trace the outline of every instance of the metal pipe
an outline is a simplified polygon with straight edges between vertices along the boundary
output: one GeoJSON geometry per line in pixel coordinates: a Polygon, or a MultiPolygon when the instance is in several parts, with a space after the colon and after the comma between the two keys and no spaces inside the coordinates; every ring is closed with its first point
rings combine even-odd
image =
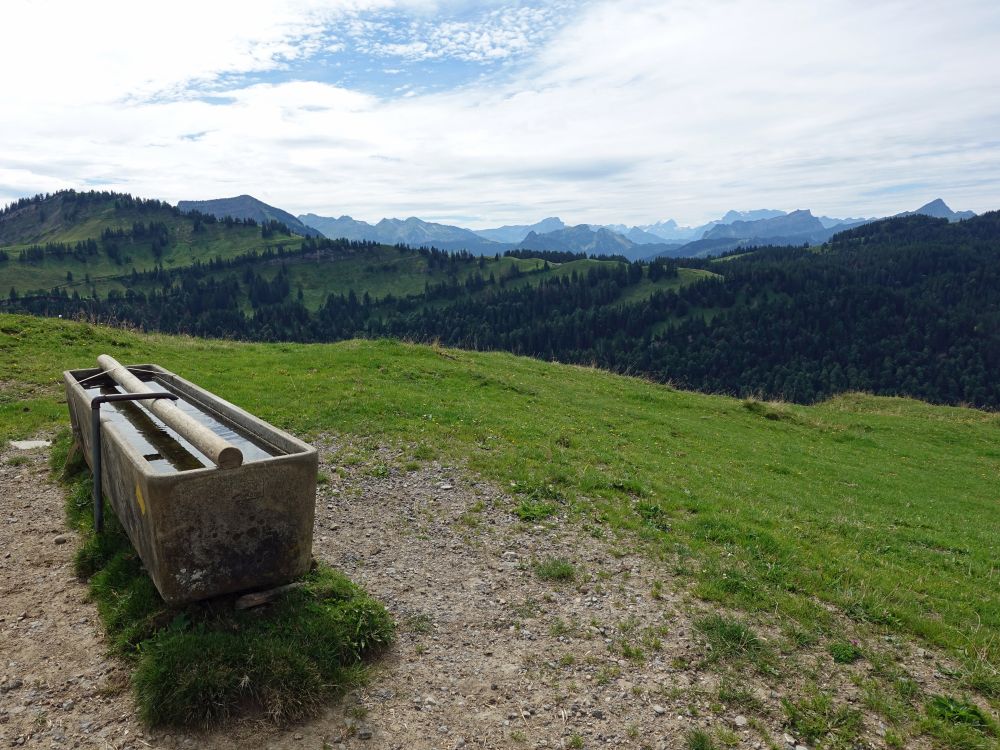
{"type": "Polygon", "coordinates": [[[100,408],[103,403],[155,399],[177,400],[178,396],[168,392],[113,394],[95,396],[90,403],[92,411],[91,423],[92,429],[91,460],[93,475],[93,506],[95,531],[99,533],[103,531],[103,497],[102,474],[102,454],[100,408]]]}
{"type": "MultiPolygon", "coordinates": [[[[170,403],[155,401],[148,406],[149,410],[186,439],[214,463],[222,469],[236,468],[242,465],[243,455],[239,449],[170,403]]],[[[125,390],[134,393],[149,393],[151,389],[109,355],[100,355],[97,360],[100,367],[125,390]]]]}

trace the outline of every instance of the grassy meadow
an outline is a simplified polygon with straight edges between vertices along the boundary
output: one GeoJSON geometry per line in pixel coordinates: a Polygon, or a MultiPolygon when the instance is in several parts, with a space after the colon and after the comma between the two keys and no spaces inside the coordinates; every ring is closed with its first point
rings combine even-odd
{"type": "Polygon", "coordinates": [[[792,640],[841,643],[843,619],[875,635],[904,636],[948,654],[960,666],[954,675],[956,691],[976,695],[996,710],[1000,702],[1000,416],[969,409],[932,406],[911,400],[850,394],[810,407],[702,395],[592,369],[548,363],[499,353],[475,353],[386,341],[352,341],[329,345],[253,344],[138,334],[77,323],[0,314],[0,438],[9,439],[55,430],[68,422],[61,395],[61,370],[89,366],[105,351],[126,363],[155,362],[175,371],[273,423],[307,438],[329,432],[352,436],[357,444],[393,443],[405,447],[408,460],[446,459],[459,462],[512,492],[512,509],[528,522],[568,521],[621,547],[642,545],[701,599],[779,621],[792,640]]]}

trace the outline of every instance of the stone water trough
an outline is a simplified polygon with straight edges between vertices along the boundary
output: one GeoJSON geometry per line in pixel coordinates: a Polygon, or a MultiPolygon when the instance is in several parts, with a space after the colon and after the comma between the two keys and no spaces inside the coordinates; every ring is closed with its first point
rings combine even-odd
{"type": "Polygon", "coordinates": [[[106,354],[98,358],[99,368],[64,371],[65,388],[74,434],[92,469],[100,473],[102,489],[165,602],[178,604],[231,593],[273,588],[303,575],[310,568],[318,460],[316,449],[162,367],[150,363],[125,367],[106,354]],[[96,432],[101,449],[98,458],[92,457],[96,432]],[[96,430],[92,428],[95,409],[99,417],[96,430]],[[162,394],[159,398],[148,398],[150,392],[162,394]],[[115,400],[115,396],[144,400],[115,400]]]}

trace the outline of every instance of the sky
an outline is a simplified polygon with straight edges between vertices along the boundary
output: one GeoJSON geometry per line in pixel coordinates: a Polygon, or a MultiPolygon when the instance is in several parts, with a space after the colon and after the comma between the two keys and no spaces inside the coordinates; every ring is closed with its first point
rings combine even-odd
{"type": "Polygon", "coordinates": [[[114,190],[171,201],[250,194],[292,212],[366,219],[409,216],[479,228],[559,216],[569,222],[643,224],[673,218],[683,225],[697,225],[733,209],[774,208],[843,217],[889,215],[942,196],[953,209],[1000,209],[1000,4],[993,0],[878,0],[568,0],[525,2],[446,0],[177,0],[158,4],[123,0],[5,0],[0,6],[0,202],[65,188],[114,190]]]}

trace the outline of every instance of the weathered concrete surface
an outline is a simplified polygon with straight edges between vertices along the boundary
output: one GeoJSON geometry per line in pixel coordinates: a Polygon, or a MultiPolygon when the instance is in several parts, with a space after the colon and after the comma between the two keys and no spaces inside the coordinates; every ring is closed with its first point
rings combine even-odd
{"type": "MultiPolygon", "coordinates": [[[[104,492],[143,561],[161,596],[169,603],[183,603],[229,593],[281,585],[305,573],[310,566],[318,457],[314,448],[199,387],[155,365],[139,365],[134,368],[155,372],[155,386],[168,389],[273,448],[276,456],[246,463],[238,469],[208,468],[162,474],[153,468],[111,420],[102,418],[102,472],[104,492]]],[[[75,436],[85,449],[86,460],[91,461],[90,398],[78,381],[100,374],[98,369],[64,372],[66,391],[75,436]]]]}

